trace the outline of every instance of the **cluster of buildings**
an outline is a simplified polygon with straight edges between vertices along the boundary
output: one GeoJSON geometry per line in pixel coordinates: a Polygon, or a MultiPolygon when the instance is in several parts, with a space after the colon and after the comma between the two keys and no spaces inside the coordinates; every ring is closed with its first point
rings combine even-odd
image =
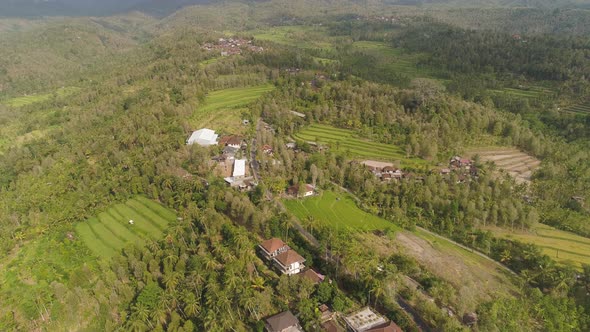
{"type": "Polygon", "coordinates": [[[376,161],[370,160],[365,160],[360,163],[366,166],[375,176],[383,181],[400,180],[406,175],[401,169],[394,167],[394,165],[390,163],[376,161]]]}
{"type": "MultiPolygon", "coordinates": [[[[402,332],[402,330],[393,322],[375,312],[371,308],[366,307],[358,311],[346,316],[341,316],[332,312],[327,305],[323,304],[318,308],[321,313],[321,322],[323,330],[331,332],[344,332],[343,326],[345,325],[347,331],[356,332],[402,332]]],[[[281,273],[287,275],[299,275],[317,284],[324,281],[324,276],[309,268],[304,271],[305,267],[304,265],[305,259],[281,240],[277,238],[272,238],[259,244],[260,253],[265,260],[269,262],[281,273]]],[[[266,319],[265,325],[267,332],[296,332],[303,331],[298,320],[291,311],[285,311],[266,319]]]]}
{"type": "Polygon", "coordinates": [[[469,176],[474,177],[478,177],[478,170],[474,163],[471,159],[465,158],[459,156],[455,156],[450,159],[448,168],[442,168],[439,173],[444,176],[454,173],[458,174],[459,182],[463,182],[467,180],[469,176]]]}
{"type": "MultiPolygon", "coordinates": [[[[402,329],[395,323],[374,312],[371,308],[367,307],[341,318],[346,326],[346,331],[353,332],[402,332],[402,329]]],[[[289,310],[267,318],[265,322],[266,331],[271,332],[302,332],[303,330],[297,317],[289,310]]],[[[327,306],[324,304],[318,308],[321,313],[321,325],[323,330],[329,332],[344,332],[345,330],[337,321],[337,315],[331,312],[327,306]]]]}
{"type": "Polygon", "coordinates": [[[220,52],[220,56],[224,56],[237,55],[241,54],[243,50],[247,50],[258,53],[264,51],[263,47],[257,46],[252,44],[252,40],[248,40],[240,38],[219,38],[216,43],[206,43],[201,47],[207,51],[216,51],[220,52]]]}
{"type": "Polygon", "coordinates": [[[265,260],[272,262],[275,267],[283,274],[290,275],[294,275],[300,273],[304,268],[305,259],[294,250],[293,250],[279,238],[273,238],[260,243],[259,247],[262,255],[265,260]]]}
{"type": "Polygon", "coordinates": [[[204,128],[193,132],[187,141],[187,145],[197,144],[204,147],[215,146],[221,146],[223,147],[220,155],[213,157],[211,161],[218,174],[222,176],[226,182],[230,187],[234,187],[240,190],[245,191],[253,189],[256,185],[254,178],[248,174],[247,159],[237,158],[238,154],[246,149],[247,145],[245,141],[242,137],[235,135],[227,135],[220,138],[218,134],[213,130],[204,128]]]}
{"type": "Polygon", "coordinates": [[[370,20],[376,21],[392,23],[394,23],[399,20],[395,17],[391,16],[374,16],[370,18],[372,19],[370,20]]]}

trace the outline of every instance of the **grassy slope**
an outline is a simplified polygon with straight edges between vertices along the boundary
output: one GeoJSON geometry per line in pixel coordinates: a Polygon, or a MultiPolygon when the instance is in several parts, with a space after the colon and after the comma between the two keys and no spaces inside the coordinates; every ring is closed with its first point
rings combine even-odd
{"type": "Polygon", "coordinates": [[[399,147],[389,144],[378,143],[358,138],[352,130],[341,129],[325,125],[314,124],[302,130],[294,135],[295,138],[306,141],[318,141],[323,144],[331,144],[333,149],[344,152],[349,152],[352,156],[360,158],[368,158],[392,161],[397,160],[401,161],[402,166],[408,166],[423,165],[427,162],[423,160],[414,158],[407,158],[404,151],[399,147]]]}
{"type": "Polygon", "coordinates": [[[358,236],[367,246],[385,257],[399,251],[412,257],[436,275],[446,280],[455,286],[459,298],[458,302],[460,310],[474,310],[479,302],[491,299],[493,295],[503,294],[507,295],[519,293],[507,271],[501,268],[494,262],[456,245],[450,241],[443,238],[436,237],[426,232],[419,230],[412,232],[403,230],[393,223],[368,213],[358,208],[351,195],[327,191],[318,196],[297,200],[292,199],[284,200],[284,204],[290,212],[305,223],[312,217],[316,221],[337,228],[347,228],[357,232],[358,236]],[[388,228],[396,231],[393,239],[359,231],[383,230],[388,228]]]}
{"type": "Polygon", "coordinates": [[[558,230],[550,226],[542,224],[538,224],[529,232],[511,232],[507,230],[499,229],[494,228],[490,229],[495,235],[528,243],[533,243],[541,248],[543,252],[558,262],[564,264],[569,264],[580,268],[584,264],[590,264],[590,239],[583,237],[564,231],[558,230]]]}

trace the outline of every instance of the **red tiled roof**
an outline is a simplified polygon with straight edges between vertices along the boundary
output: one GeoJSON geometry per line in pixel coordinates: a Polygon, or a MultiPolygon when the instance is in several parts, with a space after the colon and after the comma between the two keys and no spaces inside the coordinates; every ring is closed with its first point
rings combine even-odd
{"type": "Polygon", "coordinates": [[[395,323],[390,321],[390,322],[374,328],[368,330],[365,332],[403,332],[401,328],[396,324],[395,323]]]}
{"type": "Polygon", "coordinates": [[[293,250],[289,250],[287,251],[282,253],[276,256],[275,259],[284,266],[287,266],[297,262],[301,263],[305,261],[305,259],[296,252],[293,250]]]}
{"type": "Polygon", "coordinates": [[[287,245],[280,239],[276,238],[272,238],[261,243],[260,246],[264,248],[268,253],[271,253],[275,251],[280,249],[287,245]]]}
{"type": "Polygon", "coordinates": [[[238,136],[234,135],[223,136],[219,141],[219,145],[225,146],[226,145],[240,145],[242,141],[242,138],[238,136]]]}
{"type": "Polygon", "coordinates": [[[314,283],[318,283],[324,280],[323,279],[317,272],[316,272],[312,269],[308,269],[302,273],[302,277],[304,277],[308,279],[314,283]]]}

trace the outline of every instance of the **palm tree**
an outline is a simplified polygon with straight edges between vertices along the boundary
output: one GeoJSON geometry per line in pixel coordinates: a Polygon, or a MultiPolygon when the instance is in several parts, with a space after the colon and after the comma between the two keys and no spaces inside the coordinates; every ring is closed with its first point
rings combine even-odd
{"type": "Polygon", "coordinates": [[[133,307],[134,313],[142,322],[146,322],[151,326],[149,327],[153,328],[153,326],[150,320],[150,312],[148,308],[144,305],[142,303],[138,303],[133,307]]]}
{"type": "Polygon", "coordinates": [[[189,318],[196,317],[197,315],[200,311],[200,304],[194,293],[189,293],[185,296],[184,300],[185,304],[184,308],[184,312],[189,318]]]}
{"type": "Polygon", "coordinates": [[[162,326],[165,326],[167,323],[168,315],[167,310],[163,304],[164,303],[160,302],[159,305],[154,308],[151,313],[150,317],[153,321],[162,326]]]}
{"type": "Polygon", "coordinates": [[[164,276],[164,283],[167,289],[175,289],[178,284],[179,284],[180,280],[180,274],[177,272],[171,272],[165,275],[164,276]]]}

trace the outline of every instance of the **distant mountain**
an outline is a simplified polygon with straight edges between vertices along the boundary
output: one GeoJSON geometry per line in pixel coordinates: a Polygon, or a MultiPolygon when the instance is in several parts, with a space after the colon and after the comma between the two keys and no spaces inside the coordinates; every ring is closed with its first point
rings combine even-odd
{"type": "Polygon", "coordinates": [[[54,16],[98,16],[109,15],[136,10],[152,14],[168,14],[180,8],[188,5],[212,2],[216,0],[0,0],[0,17],[31,17],[54,16]]]}
{"type": "Polygon", "coordinates": [[[387,3],[401,5],[411,5],[415,6],[428,5],[437,5],[453,7],[483,7],[487,8],[504,7],[516,7],[539,8],[551,9],[558,8],[590,8],[590,0],[383,0],[387,3]]]}

